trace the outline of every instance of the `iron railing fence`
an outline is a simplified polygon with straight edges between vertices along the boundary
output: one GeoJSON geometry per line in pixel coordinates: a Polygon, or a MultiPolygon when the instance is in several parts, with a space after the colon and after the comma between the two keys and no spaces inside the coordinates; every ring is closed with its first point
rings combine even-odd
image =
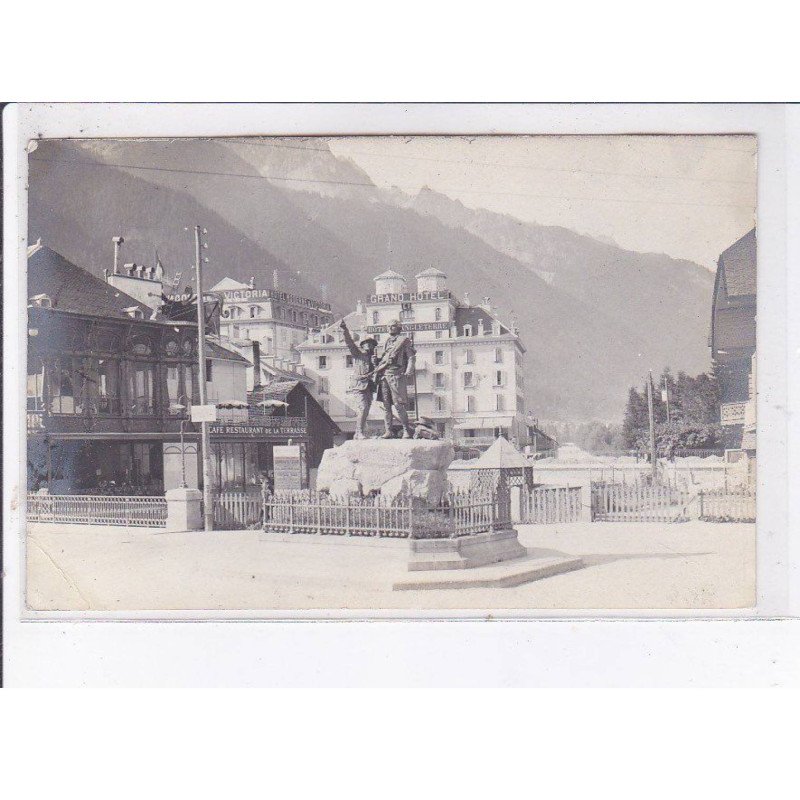
{"type": "Polygon", "coordinates": [[[27,520],[32,522],[137,527],[166,527],[167,503],[165,497],[149,496],[51,495],[31,493],[27,495],[27,520]]]}
{"type": "Polygon", "coordinates": [[[428,507],[404,493],[390,500],[379,495],[363,497],[354,495],[342,497],[306,490],[264,494],[264,531],[280,533],[303,533],[390,538],[413,538],[418,539],[453,538],[504,529],[511,526],[510,499],[509,491],[502,489],[493,492],[455,491],[446,493],[438,505],[428,507]]]}

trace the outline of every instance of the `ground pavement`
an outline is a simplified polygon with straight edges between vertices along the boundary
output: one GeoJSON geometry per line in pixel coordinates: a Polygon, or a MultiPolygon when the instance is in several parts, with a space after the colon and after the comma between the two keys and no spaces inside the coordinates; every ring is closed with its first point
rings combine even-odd
{"type": "Polygon", "coordinates": [[[392,583],[407,575],[407,542],[301,536],[263,541],[257,531],[171,533],[125,528],[31,524],[27,542],[28,577],[27,598],[30,609],[116,611],[146,610],[402,609],[706,609],[747,607],[754,604],[755,562],[755,525],[746,524],[717,524],[696,521],[680,524],[601,523],[519,526],[520,541],[544,555],[582,555],[586,568],[516,587],[445,590],[392,591],[392,583]]]}

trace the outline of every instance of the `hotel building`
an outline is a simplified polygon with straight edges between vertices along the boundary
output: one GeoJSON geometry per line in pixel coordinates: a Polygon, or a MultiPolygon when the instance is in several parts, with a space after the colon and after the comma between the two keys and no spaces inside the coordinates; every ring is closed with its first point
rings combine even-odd
{"type": "MultiPolygon", "coordinates": [[[[525,411],[523,369],[525,348],[515,330],[498,319],[487,298],[478,306],[457,299],[447,287],[447,275],[431,267],[416,275],[416,288],[409,292],[405,277],[390,269],[374,278],[374,293],[358,303],[356,309],[344,317],[356,340],[369,334],[381,342],[388,334],[388,323],[396,317],[412,337],[416,351],[416,374],[409,384],[412,419],[418,404],[418,413],[433,420],[441,435],[465,447],[486,447],[500,434],[521,446],[528,443],[529,429],[525,411]]],[[[304,374],[314,379],[313,393],[346,435],[354,433],[356,413],[354,398],[346,390],[353,365],[337,321],[310,337],[298,347],[304,374]]],[[[368,421],[370,432],[382,431],[382,408],[375,402],[368,421]]]]}

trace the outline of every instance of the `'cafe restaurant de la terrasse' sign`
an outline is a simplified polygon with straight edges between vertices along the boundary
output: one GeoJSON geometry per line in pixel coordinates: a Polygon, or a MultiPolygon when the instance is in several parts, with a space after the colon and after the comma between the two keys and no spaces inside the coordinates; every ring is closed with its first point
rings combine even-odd
{"type": "Polygon", "coordinates": [[[265,417],[261,421],[249,423],[215,423],[210,426],[210,434],[218,436],[234,436],[238,438],[251,438],[274,437],[282,438],[293,437],[302,437],[307,435],[307,419],[300,417],[265,417]]]}

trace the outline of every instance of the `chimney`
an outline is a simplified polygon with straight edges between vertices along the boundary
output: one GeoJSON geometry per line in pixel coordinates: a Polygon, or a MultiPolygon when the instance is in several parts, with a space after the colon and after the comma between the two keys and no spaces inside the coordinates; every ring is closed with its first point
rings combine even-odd
{"type": "Polygon", "coordinates": [[[119,259],[121,246],[124,241],[123,237],[119,236],[114,236],[112,240],[114,247],[113,273],[118,275],[119,259]]]}
{"type": "Polygon", "coordinates": [[[464,292],[464,302],[466,306],[470,306],[471,304],[470,300],[470,296],[468,292],[464,292]]]}
{"type": "Polygon", "coordinates": [[[365,309],[364,305],[363,300],[359,298],[357,301],[356,309],[356,313],[359,314],[363,314],[365,313],[365,309]]]}
{"type": "Polygon", "coordinates": [[[260,343],[254,339],[252,342],[252,356],[254,368],[254,374],[253,376],[254,390],[256,386],[261,384],[261,370],[260,363],[261,359],[260,354],[260,343]]]}
{"type": "Polygon", "coordinates": [[[481,305],[481,307],[489,313],[491,314],[492,308],[489,296],[484,296],[481,305]]]}

